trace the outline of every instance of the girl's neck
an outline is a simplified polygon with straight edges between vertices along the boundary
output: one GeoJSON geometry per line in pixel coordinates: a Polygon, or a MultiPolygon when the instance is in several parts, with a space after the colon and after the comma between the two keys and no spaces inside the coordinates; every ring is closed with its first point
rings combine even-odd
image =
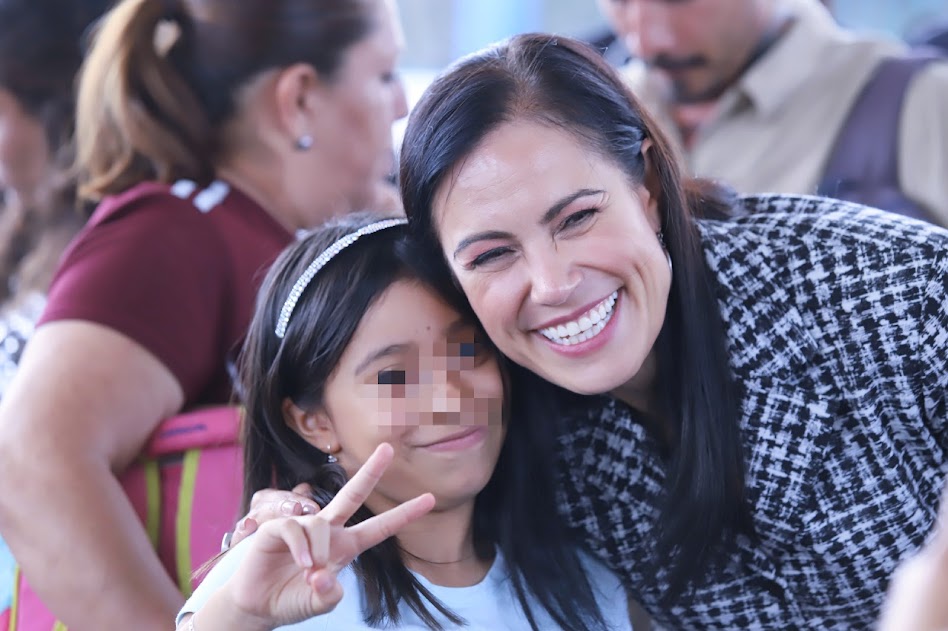
{"type": "Polygon", "coordinates": [[[407,567],[436,585],[451,587],[464,587],[474,585],[483,580],[492,565],[493,558],[483,559],[478,557],[473,535],[473,511],[474,499],[464,504],[444,510],[435,510],[399,532],[398,543],[407,567]]]}

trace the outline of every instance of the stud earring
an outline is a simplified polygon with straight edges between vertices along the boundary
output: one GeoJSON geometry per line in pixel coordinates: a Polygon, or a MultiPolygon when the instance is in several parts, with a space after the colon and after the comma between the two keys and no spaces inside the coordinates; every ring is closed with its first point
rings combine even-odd
{"type": "Polygon", "coordinates": [[[309,134],[305,134],[297,138],[294,145],[297,151],[307,151],[313,147],[314,141],[313,137],[309,134]]]}
{"type": "Polygon", "coordinates": [[[338,460],[332,452],[332,446],[327,444],[327,463],[334,464],[338,462],[338,460]]]}
{"type": "Polygon", "coordinates": [[[673,265],[671,257],[668,249],[665,242],[663,232],[659,230],[656,234],[659,242],[666,256],[666,258],[670,271],[673,271],[673,265]]]}

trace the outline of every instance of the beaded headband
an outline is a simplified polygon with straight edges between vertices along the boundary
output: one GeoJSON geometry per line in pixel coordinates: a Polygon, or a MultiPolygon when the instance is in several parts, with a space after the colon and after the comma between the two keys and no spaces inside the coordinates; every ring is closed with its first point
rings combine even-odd
{"type": "Polygon", "coordinates": [[[316,274],[338,254],[364,236],[392,227],[409,223],[406,218],[391,218],[370,224],[337,240],[318,256],[307,268],[293,286],[281,310],[275,330],[275,335],[281,340],[284,336],[291,316],[301,296],[316,274]]]}

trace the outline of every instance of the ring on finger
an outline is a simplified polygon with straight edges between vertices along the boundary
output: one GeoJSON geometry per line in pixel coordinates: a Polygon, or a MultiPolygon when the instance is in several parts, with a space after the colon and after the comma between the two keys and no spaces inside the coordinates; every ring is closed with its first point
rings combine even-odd
{"type": "Polygon", "coordinates": [[[226,532],[223,536],[221,543],[221,552],[227,552],[230,548],[234,533],[232,532],[226,532]]]}

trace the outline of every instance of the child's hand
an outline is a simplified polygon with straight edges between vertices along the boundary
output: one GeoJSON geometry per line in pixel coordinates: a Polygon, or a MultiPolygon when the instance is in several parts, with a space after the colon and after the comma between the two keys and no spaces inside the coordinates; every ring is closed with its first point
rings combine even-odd
{"type": "Polygon", "coordinates": [[[393,457],[392,447],[383,443],[329,504],[317,514],[276,519],[262,524],[253,540],[247,543],[251,547],[236,573],[225,583],[229,602],[247,617],[269,628],[299,622],[332,610],[344,595],[336,574],[350,564],[360,553],[394,535],[404,526],[427,513],[434,505],[433,495],[425,494],[350,528],[343,526],[371,493],[393,457]]]}

